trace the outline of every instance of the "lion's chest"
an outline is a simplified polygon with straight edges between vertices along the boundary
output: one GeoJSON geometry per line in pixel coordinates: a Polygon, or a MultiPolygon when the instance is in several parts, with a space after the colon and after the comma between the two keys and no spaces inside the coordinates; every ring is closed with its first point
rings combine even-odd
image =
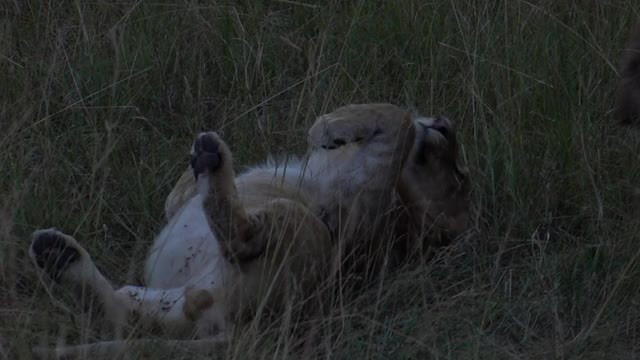
{"type": "Polygon", "coordinates": [[[197,195],[188,202],[170,221],[156,238],[146,261],[145,272],[146,285],[150,287],[163,288],[171,288],[183,286],[212,287],[217,287],[221,285],[225,278],[232,270],[231,266],[222,255],[217,240],[211,230],[205,217],[202,206],[202,196],[197,195]]]}

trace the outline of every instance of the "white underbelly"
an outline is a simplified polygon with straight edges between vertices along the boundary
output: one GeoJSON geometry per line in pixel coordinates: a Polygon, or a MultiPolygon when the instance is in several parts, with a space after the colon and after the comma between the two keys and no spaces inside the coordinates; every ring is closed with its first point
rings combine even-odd
{"type": "Polygon", "coordinates": [[[222,255],[217,241],[207,222],[202,205],[203,199],[202,195],[196,195],[173,217],[156,238],[146,261],[145,270],[145,276],[146,286],[156,288],[172,288],[184,286],[215,288],[221,286],[225,276],[229,276],[233,270],[231,265],[222,255]]]}

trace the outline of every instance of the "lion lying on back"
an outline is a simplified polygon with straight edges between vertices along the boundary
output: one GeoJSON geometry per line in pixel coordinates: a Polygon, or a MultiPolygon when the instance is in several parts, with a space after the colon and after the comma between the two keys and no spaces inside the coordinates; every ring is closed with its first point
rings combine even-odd
{"type": "MultiPolygon", "coordinates": [[[[232,326],[265,310],[277,311],[286,306],[308,309],[321,309],[323,296],[333,283],[344,277],[346,268],[362,271],[378,271],[385,258],[391,254],[399,261],[417,251],[458,236],[467,228],[469,183],[464,169],[459,165],[458,146],[454,131],[446,118],[417,117],[395,106],[387,104],[348,105],[318,118],[309,131],[310,150],[305,158],[282,164],[264,164],[235,176],[231,151],[215,132],[201,133],[193,143],[191,169],[184,173],[167,199],[165,210],[168,222],[155,240],[145,264],[145,287],[125,286],[117,290],[97,269],[88,253],[72,237],[52,228],[34,232],[30,253],[36,266],[58,282],[86,286],[95,292],[102,301],[108,317],[119,328],[133,314],[145,321],[158,323],[178,332],[194,332],[197,339],[224,338],[232,326]]],[[[68,348],[57,350],[59,355],[74,350],[68,348]]]]}

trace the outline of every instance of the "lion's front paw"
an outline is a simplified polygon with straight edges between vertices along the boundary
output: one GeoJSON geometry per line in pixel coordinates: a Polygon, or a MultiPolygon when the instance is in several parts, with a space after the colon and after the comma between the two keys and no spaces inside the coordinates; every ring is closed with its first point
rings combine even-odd
{"type": "Polygon", "coordinates": [[[223,162],[222,149],[222,141],[216,132],[204,132],[199,134],[193,144],[191,155],[191,164],[196,180],[201,173],[206,172],[212,173],[219,169],[223,162]]]}
{"type": "Polygon", "coordinates": [[[47,274],[54,281],[59,282],[61,278],[68,268],[79,261],[82,255],[78,247],[79,245],[69,236],[53,228],[50,229],[38,230],[33,234],[29,254],[36,266],[47,274]]]}

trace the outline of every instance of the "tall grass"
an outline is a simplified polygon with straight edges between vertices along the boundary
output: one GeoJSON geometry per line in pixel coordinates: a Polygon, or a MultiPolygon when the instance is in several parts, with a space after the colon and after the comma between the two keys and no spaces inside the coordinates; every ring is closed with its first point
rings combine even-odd
{"type": "MultiPolygon", "coordinates": [[[[56,226],[77,236],[103,270],[118,283],[140,283],[144,252],[163,222],[162,205],[175,180],[187,165],[187,152],[195,133],[202,129],[222,130],[240,165],[262,160],[267,153],[300,152],[305,148],[305,131],[316,116],[346,103],[385,101],[416,109],[425,114],[447,114],[460,130],[466,161],[473,175],[476,233],[440,253],[432,263],[395,274],[374,290],[353,295],[334,318],[326,318],[319,339],[305,346],[306,355],[341,359],[368,358],[391,359],[640,358],[640,219],[640,139],[636,129],[617,128],[611,116],[618,58],[627,32],[640,15],[640,5],[630,0],[504,1],[334,0],[313,2],[264,1],[93,2],[73,1],[7,1],[0,6],[0,224],[0,358],[29,358],[32,345],[93,341],[106,335],[101,316],[91,298],[75,299],[62,287],[47,292],[25,255],[34,228],[56,226]]],[[[229,348],[229,355],[240,358],[295,356],[289,336],[277,329],[270,333],[248,333],[229,348]]]]}

